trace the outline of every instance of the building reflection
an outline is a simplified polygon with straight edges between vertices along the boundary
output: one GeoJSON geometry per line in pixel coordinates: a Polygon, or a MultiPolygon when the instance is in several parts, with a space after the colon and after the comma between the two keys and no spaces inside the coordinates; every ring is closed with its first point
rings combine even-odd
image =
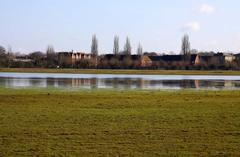
{"type": "Polygon", "coordinates": [[[200,88],[200,80],[194,80],[195,88],[198,89],[200,88]]]}
{"type": "Polygon", "coordinates": [[[126,89],[212,89],[210,88],[217,89],[240,89],[240,81],[214,80],[155,80],[140,78],[65,78],[37,78],[39,79],[31,78],[0,78],[0,85],[7,87],[46,87],[69,88],[83,88],[94,89],[103,88],[126,89]]]}
{"type": "Polygon", "coordinates": [[[235,83],[232,81],[226,80],[224,84],[224,87],[230,89],[230,88],[234,88],[235,87],[235,83]]]}

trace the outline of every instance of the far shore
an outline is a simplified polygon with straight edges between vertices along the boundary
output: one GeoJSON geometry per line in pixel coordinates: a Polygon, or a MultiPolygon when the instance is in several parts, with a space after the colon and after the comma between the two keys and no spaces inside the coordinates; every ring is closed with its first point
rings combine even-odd
{"type": "Polygon", "coordinates": [[[86,74],[134,74],[138,75],[142,74],[149,75],[228,75],[233,76],[240,75],[240,71],[224,70],[212,70],[208,71],[202,70],[128,70],[124,69],[120,70],[112,69],[58,69],[38,68],[0,68],[0,72],[10,72],[29,73],[59,73],[86,74]]]}

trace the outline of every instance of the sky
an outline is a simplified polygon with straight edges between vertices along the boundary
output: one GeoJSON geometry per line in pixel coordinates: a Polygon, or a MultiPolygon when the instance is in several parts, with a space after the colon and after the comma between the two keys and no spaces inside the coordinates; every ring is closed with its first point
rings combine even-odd
{"type": "Polygon", "coordinates": [[[186,32],[190,36],[191,48],[201,51],[219,51],[240,52],[240,20],[238,19],[240,14],[240,0],[140,0],[0,0],[0,45],[6,47],[11,47],[13,51],[17,52],[28,53],[35,51],[45,51],[48,45],[53,45],[56,51],[73,51],[90,52],[92,34],[96,34],[99,41],[99,53],[111,53],[113,48],[113,41],[114,35],[120,36],[120,46],[123,50],[125,40],[127,36],[130,38],[134,53],[139,43],[142,44],[144,51],[164,53],[172,52],[179,53],[181,48],[181,39],[186,32]]]}

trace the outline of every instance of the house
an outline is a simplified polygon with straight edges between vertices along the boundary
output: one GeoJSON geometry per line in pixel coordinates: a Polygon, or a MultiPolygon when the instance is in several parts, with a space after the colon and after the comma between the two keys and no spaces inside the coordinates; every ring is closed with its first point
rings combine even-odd
{"type": "Polygon", "coordinates": [[[117,61],[118,65],[119,63],[118,67],[120,65],[127,64],[131,64],[136,65],[142,67],[148,67],[152,65],[152,61],[151,60],[148,56],[144,55],[143,56],[135,55],[129,55],[131,56],[123,55],[118,55],[110,54],[106,54],[101,57],[101,62],[105,62],[105,61],[109,62],[113,61],[117,61]]]}
{"type": "Polygon", "coordinates": [[[233,55],[235,56],[235,60],[239,63],[240,63],[240,53],[233,55]]]}
{"type": "Polygon", "coordinates": [[[26,55],[22,55],[20,56],[12,57],[12,61],[15,62],[29,63],[33,62],[33,60],[28,57],[30,56],[26,55]]]}
{"type": "Polygon", "coordinates": [[[195,64],[193,65],[200,66],[204,65],[206,66],[211,64],[212,65],[221,66],[225,64],[225,60],[224,55],[223,53],[216,53],[218,54],[210,53],[201,53],[197,54],[195,61],[195,64]]]}
{"type": "Polygon", "coordinates": [[[165,55],[161,56],[149,56],[149,57],[154,64],[156,64],[160,62],[170,63],[174,62],[178,62],[182,61],[182,56],[180,55],[165,55]]]}
{"type": "Polygon", "coordinates": [[[224,55],[225,59],[225,63],[231,63],[237,58],[232,54],[226,54],[224,55]]]}
{"type": "MultiPolygon", "coordinates": [[[[149,56],[149,57],[151,60],[153,64],[153,65],[166,64],[179,64],[183,63],[183,55],[164,55],[160,56],[149,56]]],[[[198,55],[194,54],[192,56],[191,54],[190,60],[190,64],[193,65],[195,64],[195,61],[197,56],[198,55]]]]}
{"type": "Polygon", "coordinates": [[[152,66],[152,60],[148,57],[150,56],[144,55],[142,56],[141,57],[140,62],[140,66],[143,67],[148,67],[152,66]]]}
{"type": "Polygon", "coordinates": [[[73,65],[78,61],[87,59],[91,59],[91,54],[87,54],[82,52],[75,52],[71,51],[73,52],[59,52],[58,55],[58,59],[59,65],[73,65]]]}
{"type": "Polygon", "coordinates": [[[195,60],[195,65],[198,66],[202,65],[206,65],[210,63],[212,58],[214,55],[214,53],[201,53],[197,54],[197,56],[195,60]]]}

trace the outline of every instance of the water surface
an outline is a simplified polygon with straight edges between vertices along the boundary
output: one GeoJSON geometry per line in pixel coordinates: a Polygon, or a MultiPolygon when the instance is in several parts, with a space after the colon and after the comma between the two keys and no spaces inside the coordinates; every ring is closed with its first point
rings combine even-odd
{"type": "Polygon", "coordinates": [[[115,74],[72,74],[38,73],[14,73],[0,72],[0,86],[10,88],[47,88],[49,87],[70,89],[73,88],[78,88],[99,89],[103,88],[126,89],[240,89],[240,76],[216,76],[194,75],[137,75],[115,74]]]}

